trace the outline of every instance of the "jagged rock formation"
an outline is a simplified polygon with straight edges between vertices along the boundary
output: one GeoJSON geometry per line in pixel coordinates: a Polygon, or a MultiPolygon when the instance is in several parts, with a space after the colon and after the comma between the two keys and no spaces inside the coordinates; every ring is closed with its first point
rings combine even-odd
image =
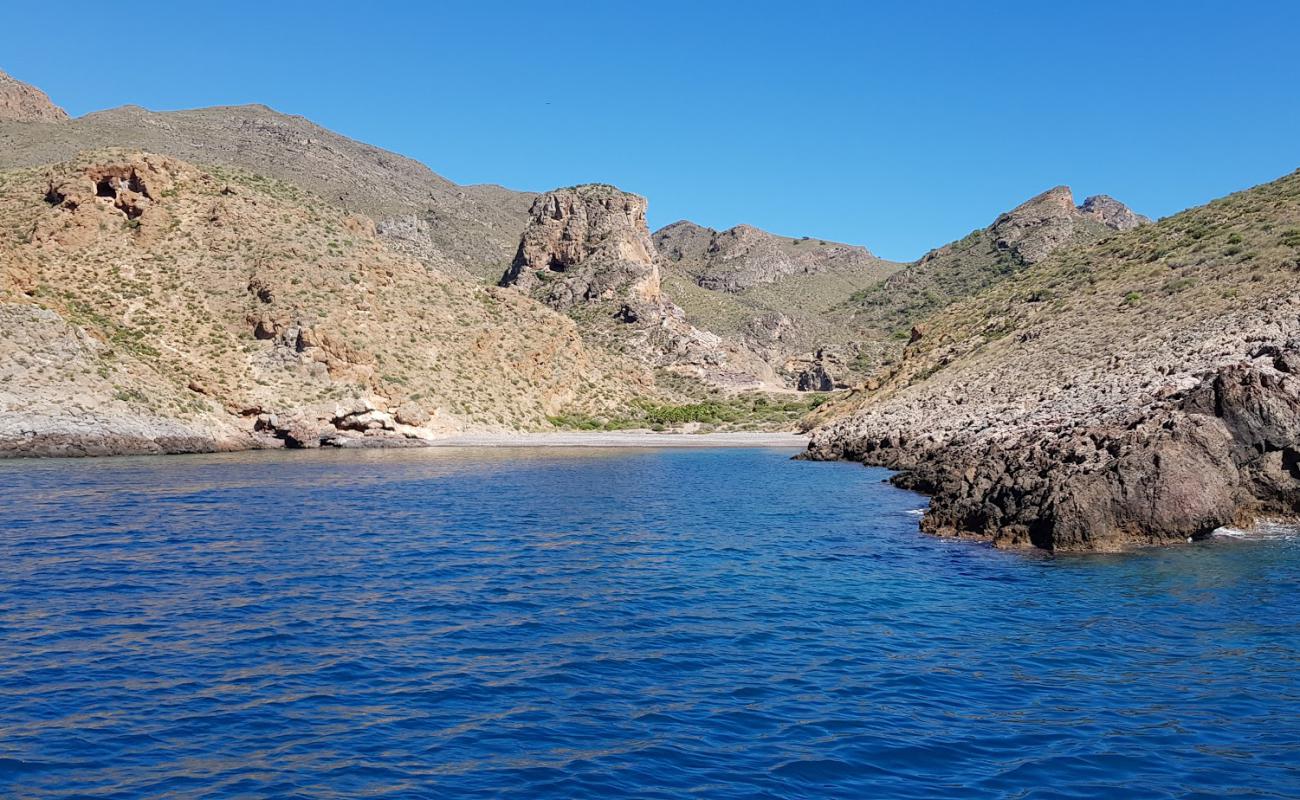
{"type": "Polygon", "coordinates": [[[659,272],[652,243],[646,225],[646,199],[606,185],[585,185],[549,192],[539,197],[530,209],[531,221],[523,233],[514,261],[501,280],[502,286],[513,286],[564,312],[582,303],[617,301],[627,306],[626,314],[651,313],[662,305],[659,272]]]}
{"type": "Polygon", "coordinates": [[[132,105],[98,112],[52,126],[0,122],[0,169],[30,167],[70,160],[82,151],[112,147],[168,155],[195,163],[236,168],[288,182],[346,210],[376,219],[380,234],[394,243],[396,248],[443,272],[465,271],[483,280],[495,281],[510,262],[525,224],[533,195],[492,186],[457,186],[418,162],[341,136],[301,117],[282,114],[264,106],[250,105],[155,113],[132,105]]]}
{"type": "Polygon", "coordinates": [[[1085,216],[1091,218],[1105,226],[1117,231],[1127,231],[1151,222],[1150,218],[1132,211],[1128,206],[1107,195],[1097,195],[1086,198],[1084,202],[1078,206],[1078,211],[1085,216]]]}
{"type": "Polygon", "coordinates": [[[867,387],[820,410],[810,458],[852,458],[904,470],[900,483],[935,493],[924,527],[937,533],[979,537],[1003,546],[1109,550],[1201,536],[1216,526],[1268,514],[1294,515],[1297,441],[1295,351],[1300,345],[1300,300],[1294,291],[1300,267],[1300,172],[1277,181],[1112,237],[1066,247],[928,318],[896,363],[880,370],[867,387]]]}
{"type": "Polygon", "coordinates": [[[744,344],[690,324],[682,310],[661,291],[660,259],[646,225],[646,199],[607,185],[585,185],[547,192],[534,202],[530,222],[522,237],[515,259],[500,284],[520,290],[578,320],[585,336],[598,345],[633,355],[650,366],[666,368],[720,388],[739,390],[780,386],[772,367],[744,344]]]}
{"type": "Polygon", "coordinates": [[[0,172],[0,451],[12,454],[93,454],[109,452],[165,452],[267,446],[399,444],[464,429],[544,428],[559,411],[620,407],[653,385],[648,371],[637,363],[586,347],[572,321],[519,294],[444,275],[387,248],[368,219],[346,214],[285,183],[238,171],[200,168],[166,156],[103,151],[52,167],[0,172]]]}
{"type": "Polygon", "coordinates": [[[0,71],[0,122],[32,123],[37,122],[60,122],[68,119],[67,112],[53,104],[45,93],[34,87],[19,81],[0,71]]]}
{"type": "Polygon", "coordinates": [[[1009,442],[983,442],[958,459],[928,460],[907,474],[901,484],[934,494],[934,510],[925,518],[925,529],[944,535],[974,535],[1002,546],[1032,546],[1059,551],[1121,550],[1133,546],[1168,544],[1207,535],[1218,528],[1264,516],[1294,517],[1300,509],[1300,381],[1290,371],[1300,364],[1300,355],[1293,351],[1255,363],[1229,366],[1207,375],[1197,386],[1136,411],[1128,418],[1098,425],[1035,431],[1009,442]]]}

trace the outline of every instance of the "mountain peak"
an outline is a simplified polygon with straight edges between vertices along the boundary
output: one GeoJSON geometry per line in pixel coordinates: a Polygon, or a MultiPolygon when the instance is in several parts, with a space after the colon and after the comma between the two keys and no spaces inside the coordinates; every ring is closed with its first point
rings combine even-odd
{"type": "Polygon", "coordinates": [[[0,122],[57,122],[69,119],[65,111],[52,103],[46,94],[31,85],[18,81],[0,70],[0,122]]]}
{"type": "Polygon", "coordinates": [[[1097,195],[1086,198],[1078,208],[1079,212],[1117,231],[1126,231],[1151,222],[1150,218],[1135,212],[1123,203],[1107,195],[1097,195]]]}
{"type": "Polygon", "coordinates": [[[990,230],[999,248],[1010,252],[1024,264],[1036,263],[1061,247],[1076,240],[1076,232],[1088,223],[1095,223],[1117,231],[1126,231],[1151,221],[1147,218],[1134,212],[1122,203],[1106,195],[1088,197],[1081,205],[1076,206],[1070,186],[1060,185],[1041,193],[999,217],[990,230]]]}

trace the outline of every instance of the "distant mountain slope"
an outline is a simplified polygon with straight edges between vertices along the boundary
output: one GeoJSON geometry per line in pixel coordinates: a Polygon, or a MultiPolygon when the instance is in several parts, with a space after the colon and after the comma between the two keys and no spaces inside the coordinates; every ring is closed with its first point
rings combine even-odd
{"type": "Polygon", "coordinates": [[[54,105],[44,93],[34,87],[19,81],[0,71],[0,122],[55,122],[65,120],[69,117],[62,109],[54,105]]]}
{"type": "MultiPolygon", "coordinates": [[[[1137,228],[1055,250],[923,321],[924,332],[868,388],[818,412],[827,425],[815,434],[813,452],[822,457],[844,456],[910,470],[905,482],[936,494],[925,525],[936,532],[978,536],[1009,546],[1033,545],[1055,549],[1112,549],[1203,536],[1215,527],[1266,513],[1300,514],[1296,466],[1300,459],[1300,271],[1300,173],[1137,228]]],[[[997,224],[984,240],[998,248],[997,224]]]]}
{"type": "Polygon", "coordinates": [[[221,449],[284,441],[312,446],[320,437],[343,444],[392,443],[466,428],[545,428],[552,414],[622,408],[653,385],[648,371],[632,362],[585,346],[572,321],[517,293],[444,274],[387,248],[366,217],[347,214],[293,185],[240,170],[194,166],[168,156],[103,150],[63,163],[0,173],[0,452],[63,454],[221,449]]]}
{"type": "Polygon", "coordinates": [[[885,334],[903,335],[919,319],[996,283],[1029,264],[1036,263],[1062,247],[1094,241],[1150,221],[1107,196],[1090,197],[1076,208],[1070,188],[1060,185],[999,216],[988,228],[977,230],[962,239],[932,251],[913,264],[854,296],[849,306],[849,327],[885,334]]]}
{"type": "Polygon", "coordinates": [[[155,113],[133,105],[94,113],[74,120],[37,124],[18,122],[0,123],[0,169],[31,166],[68,160],[83,150],[116,147],[169,155],[195,163],[235,167],[293,183],[349,211],[366,214],[377,221],[379,232],[398,249],[444,270],[454,264],[485,280],[497,278],[514,253],[533,195],[492,186],[458,186],[411,159],[341,136],[301,117],[282,114],[260,105],[250,105],[155,113]]]}
{"type": "Polygon", "coordinates": [[[779,283],[789,278],[832,272],[857,275],[868,281],[877,277],[889,263],[875,257],[864,247],[833,243],[807,238],[781,237],[748,225],[739,225],[724,231],[716,231],[688,221],[679,221],[654,232],[653,239],[657,250],[666,261],[690,277],[702,288],[738,293],[759,285],[779,283]]]}
{"type": "MultiPolygon", "coordinates": [[[[663,292],[684,309],[688,320],[699,327],[745,341],[797,386],[801,375],[817,362],[819,349],[846,350],[853,337],[832,313],[847,297],[888,277],[903,266],[874,257],[866,248],[806,238],[781,237],[744,224],[721,232],[685,220],[658,230],[653,238],[663,263],[663,292]]],[[[849,376],[842,363],[835,368],[839,379],[849,376]]],[[[817,382],[817,388],[830,388],[825,382],[817,382]]]]}

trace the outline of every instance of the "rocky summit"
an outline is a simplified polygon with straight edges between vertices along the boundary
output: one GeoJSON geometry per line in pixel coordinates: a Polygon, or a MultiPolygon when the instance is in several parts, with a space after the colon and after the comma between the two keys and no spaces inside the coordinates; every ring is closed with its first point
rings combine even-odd
{"type": "Polygon", "coordinates": [[[664,257],[690,276],[698,285],[707,289],[738,293],[760,284],[772,284],[791,276],[817,274],[830,271],[855,270],[866,273],[879,269],[880,261],[865,248],[804,238],[780,237],[749,225],[739,225],[720,232],[681,220],[654,233],[655,246],[664,257]]]}

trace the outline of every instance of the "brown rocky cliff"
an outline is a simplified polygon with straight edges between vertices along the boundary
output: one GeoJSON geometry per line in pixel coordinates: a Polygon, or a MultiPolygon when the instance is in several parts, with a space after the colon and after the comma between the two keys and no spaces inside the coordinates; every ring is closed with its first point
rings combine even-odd
{"type": "Polygon", "coordinates": [[[653,306],[661,302],[659,269],[646,223],[646,199],[605,185],[584,185],[545,193],[532,204],[529,226],[525,229],[514,261],[501,280],[501,285],[515,287],[561,311],[581,304],[605,301],[625,302],[634,307],[653,306]]]}
{"type": "Polygon", "coordinates": [[[0,122],[60,122],[69,118],[65,111],[52,103],[46,94],[34,87],[19,81],[0,71],[0,122]]]}
{"type": "Polygon", "coordinates": [[[1016,440],[942,451],[922,458],[896,481],[935,495],[922,525],[927,531],[947,535],[973,535],[1001,546],[1030,546],[1059,551],[1109,551],[1199,538],[1226,524],[1247,523],[1259,515],[1294,517],[1300,509],[1300,381],[1276,367],[1300,362],[1293,352],[1271,364],[1228,366],[1210,375],[1191,391],[1111,424],[1031,432],[1016,440]]]}
{"type": "Polygon", "coordinates": [[[681,310],[661,290],[660,258],[646,224],[646,199],[608,185],[594,184],[556,190],[540,196],[532,206],[530,223],[522,235],[516,257],[500,281],[502,286],[511,287],[579,320],[585,337],[630,354],[653,367],[663,367],[724,389],[755,389],[780,385],[773,368],[743,342],[692,325],[681,310]]]}

